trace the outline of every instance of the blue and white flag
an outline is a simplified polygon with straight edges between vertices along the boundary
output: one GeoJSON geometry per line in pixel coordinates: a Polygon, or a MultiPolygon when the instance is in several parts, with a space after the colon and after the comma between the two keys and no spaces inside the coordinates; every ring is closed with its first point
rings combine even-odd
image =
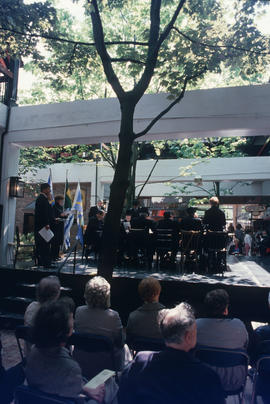
{"type": "Polygon", "coordinates": [[[50,168],[49,173],[48,184],[50,185],[51,199],[50,201],[49,201],[52,206],[56,203],[55,202],[53,190],[52,177],[52,172],[50,168]]]}
{"type": "Polygon", "coordinates": [[[80,241],[80,242],[83,247],[83,230],[84,222],[83,209],[83,205],[82,196],[80,188],[80,184],[78,183],[74,199],[72,208],[76,210],[77,214],[77,224],[78,228],[77,232],[76,239],[80,241]]]}
{"type": "Polygon", "coordinates": [[[74,218],[74,214],[72,213],[71,212],[65,222],[64,229],[64,245],[65,249],[68,249],[70,246],[70,231],[73,224],[74,218]]]}

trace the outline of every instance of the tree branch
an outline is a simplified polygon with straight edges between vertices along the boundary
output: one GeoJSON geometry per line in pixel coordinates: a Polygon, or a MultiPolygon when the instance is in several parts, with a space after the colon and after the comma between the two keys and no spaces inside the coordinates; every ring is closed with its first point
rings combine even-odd
{"type": "Polygon", "coordinates": [[[146,67],[138,83],[134,88],[134,91],[137,101],[140,99],[146,90],[150,82],[154,72],[157,62],[158,54],[161,46],[164,41],[168,36],[180,12],[186,1],[187,0],[180,0],[178,5],[170,21],[159,37],[160,19],[160,14],[161,0],[151,0],[151,9],[150,16],[151,22],[149,40],[148,52],[147,56],[146,67]]]}
{"type": "MultiPolygon", "coordinates": [[[[74,44],[74,45],[83,46],[95,46],[95,42],[89,42],[77,41],[51,35],[45,34],[41,34],[27,33],[17,30],[9,28],[6,28],[1,26],[0,31],[4,31],[16,34],[22,36],[26,36],[32,38],[41,38],[60,42],[74,44]]],[[[105,45],[129,45],[148,46],[148,42],[132,41],[104,41],[105,45]]]]}
{"type": "Polygon", "coordinates": [[[71,55],[69,59],[69,74],[72,74],[73,71],[72,66],[72,62],[76,52],[77,44],[75,44],[73,48],[72,54],[71,55]]]}
{"type": "Polygon", "coordinates": [[[149,174],[142,186],[137,196],[137,198],[139,198],[142,192],[149,180],[156,166],[159,161],[159,159],[157,159],[154,164],[152,168],[149,173],[149,174]]]}
{"type": "Polygon", "coordinates": [[[145,135],[155,124],[158,121],[167,113],[178,103],[179,103],[184,96],[188,82],[193,79],[198,77],[204,73],[207,69],[206,66],[202,71],[192,76],[187,77],[185,78],[182,90],[179,96],[165,109],[156,116],[144,130],[134,135],[135,140],[136,139],[140,137],[145,135]]]}
{"type": "Polygon", "coordinates": [[[95,41],[96,49],[101,59],[105,75],[107,79],[117,96],[121,104],[121,101],[125,95],[125,92],[120,83],[120,82],[113,69],[110,57],[107,51],[106,46],[104,40],[104,34],[98,6],[96,0],[88,0],[88,4],[90,5],[90,13],[92,22],[94,39],[95,41]]]}
{"type": "Polygon", "coordinates": [[[263,51],[254,51],[254,50],[241,47],[239,47],[231,45],[213,45],[198,41],[199,40],[194,39],[189,36],[185,34],[176,27],[174,25],[173,29],[176,31],[182,36],[189,41],[195,44],[206,48],[215,49],[231,49],[249,53],[253,54],[257,54],[266,55],[270,54],[270,52],[267,52],[266,49],[263,51]]]}
{"type": "Polygon", "coordinates": [[[135,59],[129,58],[110,58],[111,62],[130,62],[136,64],[145,65],[146,63],[135,59]]]}

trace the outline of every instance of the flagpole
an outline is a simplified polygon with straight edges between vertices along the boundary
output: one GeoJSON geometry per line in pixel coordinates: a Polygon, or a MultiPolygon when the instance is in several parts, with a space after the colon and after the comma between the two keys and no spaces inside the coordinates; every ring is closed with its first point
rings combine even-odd
{"type": "Polygon", "coordinates": [[[68,176],[68,169],[66,169],[66,178],[64,192],[64,200],[65,202],[66,194],[66,188],[68,176]]]}

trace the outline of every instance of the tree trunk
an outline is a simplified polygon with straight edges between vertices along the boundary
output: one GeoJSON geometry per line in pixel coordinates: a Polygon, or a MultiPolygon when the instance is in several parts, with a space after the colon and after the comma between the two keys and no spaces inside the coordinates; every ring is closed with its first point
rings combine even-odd
{"type": "Polygon", "coordinates": [[[129,178],[132,153],[132,147],[134,140],[133,125],[134,105],[129,101],[122,104],[121,113],[121,126],[119,136],[120,142],[118,158],[112,184],[110,190],[110,197],[108,209],[106,216],[105,221],[102,239],[102,246],[101,253],[98,265],[98,275],[102,276],[108,280],[112,279],[113,269],[115,264],[117,251],[121,216],[124,204],[127,189],[129,185],[129,178]]]}
{"type": "Polygon", "coordinates": [[[139,147],[137,142],[134,142],[132,146],[132,153],[130,169],[129,180],[129,185],[126,193],[125,204],[125,208],[132,208],[135,197],[135,187],[136,171],[138,155],[139,151],[139,147]]]}

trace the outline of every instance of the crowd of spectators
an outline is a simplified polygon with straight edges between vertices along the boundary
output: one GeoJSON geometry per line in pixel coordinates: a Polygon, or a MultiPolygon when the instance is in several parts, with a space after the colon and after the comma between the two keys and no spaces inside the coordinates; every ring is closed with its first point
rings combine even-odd
{"type": "Polygon", "coordinates": [[[266,256],[270,254],[270,228],[261,229],[254,231],[249,226],[244,229],[240,223],[237,223],[236,228],[231,224],[227,227],[230,235],[229,254],[238,256],[239,255],[244,255],[249,257],[254,256],[258,256],[262,257],[266,256]]]}
{"type": "Polygon", "coordinates": [[[97,276],[87,282],[84,293],[85,305],[75,308],[72,298],[60,298],[60,283],[57,277],[51,276],[42,279],[37,287],[37,301],[30,304],[25,313],[25,324],[30,326],[34,345],[26,347],[26,366],[17,368],[12,377],[13,383],[3,382],[9,375],[2,367],[1,397],[6,397],[4,403],[11,403],[11,393],[18,384],[22,383],[25,375],[27,385],[45,393],[72,398],[74,402],[119,404],[152,403],[214,404],[225,403],[226,393],[239,389],[245,382],[246,370],[243,366],[223,367],[208,366],[196,358],[196,347],[214,347],[248,352],[256,362],[256,351],[261,341],[270,338],[270,325],[263,326],[252,332],[251,339],[257,342],[250,349],[248,332],[245,325],[240,319],[229,317],[229,294],[223,289],[214,289],[207,293],[204,300],[204,314],[197,319],[191,306],[183,302],[169,309],[159,302],[161,286],[157,279],[148,276],[139,283],[138,291],[143,304],[129,314],[126,330],[123,326],[119,314],[110,308],[110,285],[104,278],[97,276]],[[106,354],[88,353],[71,348],[67,342],[74,331],[78,333],[100,335],[110,338],[113,344],[119,373],[119,379],[112,378],[95,388],[88,388],[85,382],[105,368],[108,361],[106,354]],[[125,342],[137,337],[159,340],[164,343],[165,349],[154,352],[147,351],[137,352],[135,358],[125,342]],[[3,395],[9,388],[9,394],[3,395]]]}

